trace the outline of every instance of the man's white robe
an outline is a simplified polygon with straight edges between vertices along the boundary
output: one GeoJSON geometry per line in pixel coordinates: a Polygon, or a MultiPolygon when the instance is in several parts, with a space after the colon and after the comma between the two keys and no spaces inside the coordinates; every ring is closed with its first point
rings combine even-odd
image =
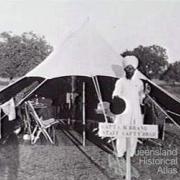
{"type": "MultiPolygon", "coordinates": [[[[121,114],[115,116],[115,120],[114,123],[125,125],[142,125],[143,123],[143,117],[141,113],[141,111],[140,104],[141,104],[144,97],[145,97],[144,92],[143,82],[137,77],[135,73],[131,79],[127,79],[126,77],[121,78],[116,82],[114,91],[113,92],[113,97],[117,96],[124,99],[126,103],[126,107],[125,111],[121,114]]],[[[118,157],[122,157],[126,151],[126,138],[124,137],[120,137],[116,140],[116,144],[117,152],[118,157]]],[[[136,150],[137,142],[138,138],[130,138],[131,148],[131,157],[134,156],[136,150]]]]}

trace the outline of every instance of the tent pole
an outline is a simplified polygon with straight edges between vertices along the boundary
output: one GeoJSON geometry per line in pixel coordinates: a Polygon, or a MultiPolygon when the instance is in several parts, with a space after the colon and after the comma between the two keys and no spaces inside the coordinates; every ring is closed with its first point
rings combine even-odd
{"type": "Polygon", "coordinates": [[[166,122],[166,118],[165,118],[163,126],[163,134],[162,139],[164,142],[165,136],[165,130],[166,122]]]}
{"type": "MultiPolygon", "coordinates": [[[[108,122],[107,117],[105,113],[105,111],[103,103],[101,94],[99,85],[97,77],[92,77],[96,91],[97,94],[103,110],[103,114],[105,119],[106,124],[108,122]]],[[[111,140],[114,154],[116,158],[117,163],[120,169],[121,164],[120,166],[120,162],[118,158],[117,153],[114,152],[116,152],[116,148],[113,141],[112,140],[114,138],[111,138],[111,140]]],[[[127,175],[126,173],[127,180],[131,180],[129,179],[127,179],[131,176],[130,171],[128,171],[127,175]]],[[[127,164],[127,169],[130,169],[130,160],[129,160],[127,164]]],[[[128,155],[128,159],[130,159],[130,158],[128,155]]]]}
{"type": "MultiPolygon", "coordinates": [[[[147,94],[148,98],[150,98],[152,102],[156,104],[161,110],[163,113],[164,111],[164,113],[169,119],[170,121],[171,119],[172,123],[174,123],[179,129],[180,127],[180,125],[179,125],[166,113],[164,109],[162,109],[158,103],[148,95],[147,94]]],[[[168,110],[168,112],[169,112],[169,111],[168,110]]]]}
{"type": "Polygon", "coordinates": [[[97,78],[98,77],[94,77],[92,76],[93,81],[97,95],[99,100],[102,107],[103,113],[105,120],[105,122],[108,122],[104,107],[104,104],[103,103],[101,94],[99,84],[97,78]]]}
{"type": "Polygon", "coordinates": [[[16,106],[16,107],[20,105],[31,95],[39,88],[49,79],[46,79],[43,81],[34,89],[21,100],[16,106]]]}
{"type": "Polygon", "coordinates": [[[126,137],[126,152],[127,150],[126,155],[126,180],[131,180],[131,159],[130,154],[131,146],[131,142],[129,137],[126,137]]]}
{"type": "Polygon", "coordinates": [[[97,87],[99,91],[101,102],[102,107],[105,120],[105,122],[108,122],[107,116],[106,115],[104,106],[102,98],[100,89],[99,84],[97,77],[95,77],[95,82],[96,80],[97,87]]]}
{"type": "Polygon", "coordinates": [[[86,122],[85,117],[86,119],[85,110],[85,82],[83,82],[83,97],[82,101],[83,105],[83,115],[82,113],[83,117],[83,146],[85,146],[86,134],[86,122]]]}

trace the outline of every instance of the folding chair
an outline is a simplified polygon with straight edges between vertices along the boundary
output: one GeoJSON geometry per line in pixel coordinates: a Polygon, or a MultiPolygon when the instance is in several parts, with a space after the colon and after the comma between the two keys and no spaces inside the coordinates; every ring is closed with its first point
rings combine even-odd
{"type": "Polygon", "coordinates": [[[41,120],[43,119],[39,117],[34,108],[31,102],[30,101],[26,101],[28,102],[25,102],[29,115],[33,118],[36,124],[32,132],[31,137],[31,143],[34,144],[36,143],[39,138],[41,134],[42,133],[46,139],[50,141],[52,143],[50,144],[55,144],[55,132],[54,125],[58,123],[60,121],[58,121],[53,118],[52,118],[45,120],[41,120]],[[54,136],[53,140],[48,132],[48,129],[51,129],[49,128],[53,128],[53,138],[54,136]]]}

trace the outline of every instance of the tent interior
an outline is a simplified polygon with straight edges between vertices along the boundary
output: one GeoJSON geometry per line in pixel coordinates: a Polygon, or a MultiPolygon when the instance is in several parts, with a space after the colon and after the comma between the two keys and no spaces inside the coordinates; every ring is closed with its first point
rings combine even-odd
{"type": "MultiPolygon", "coordinates": [[[[72,104],[79,106],[77,109],[81,109],[82,104],[83,84],[84,82],[85,84],[85,88],[86,88],[85,92],[86,106],[86,118],[89,119],[96,119],[95,117],[96,115],[95,110],[99,101],[97,96],[93,82],[91,77],[75,76],[68,76],[64,77],[61,77],[48,80],[40,87],[30,96],[28,97],[29,99],[33,98],[35,94],[39,96],[51,99],[53,105],[60,108],[61,110],[58,115],[58,118],[62,118],[60,119],[67,118],[66,113],[68,106],[67,94],[70,93],[74,93],[76,97],[74,98],[75,100],[76,101],[72,104]]],[[[110,102],[113,89],[115,84],[116,78],[105,76],[99,76],[98,79],[99,84],[101,88],[102,98],[103,96],[103,101],[107,101],[110,102]]],[[[82,119],[82,113],[75,112],[79,114],[75,114],[76,119],[82,119]]]]}

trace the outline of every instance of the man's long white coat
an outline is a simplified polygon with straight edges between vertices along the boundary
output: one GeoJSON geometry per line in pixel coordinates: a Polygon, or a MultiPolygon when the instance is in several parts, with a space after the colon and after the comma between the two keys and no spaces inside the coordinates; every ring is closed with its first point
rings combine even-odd
{"type": "MultiPolygon", "coordinates": [[[[115,116],[115,121],[113,121],[119,125],[142,125],[143,123],[143,117],[141,113],[141,110],[140,105],[142,102],[144,97],[145,97],[144,93],[143,82],[137,77],[135,72],[135,74],[131,79],[127,79],[126,77],[121,78],[116,82],[114,91],[113,92],[113,97],[117,96],[124,99],[126,103],[126,107],[125,111],[121,114],[115,116]]],[[[116,142],[117,153],[118,157],[122,157],[126,151],[126,138],[124,137],[119,137],[116,142]]],[[[130,139],[131,143],[131,156],[134,156],[136,150],[137,142],[137,138],[132,138],[130,139]]]]}

